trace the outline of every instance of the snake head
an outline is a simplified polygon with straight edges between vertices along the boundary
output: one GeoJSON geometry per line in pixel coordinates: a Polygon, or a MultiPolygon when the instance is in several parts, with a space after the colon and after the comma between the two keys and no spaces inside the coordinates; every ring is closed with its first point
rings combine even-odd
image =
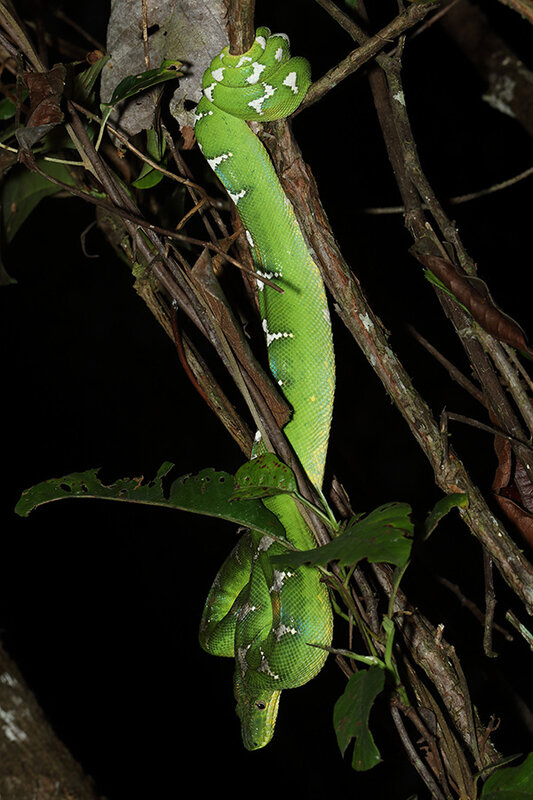
{"type": "Polygon", "coordinates": [[[235,684],[235,694],[237,702],[236,710],[241,722],[241,731],[244,747],[248,750],[258,750],[268,744],[273,736],[278,711],[280,692],[268,689],[250,691],[243,684],[242,680],[236,679],[235,684]]]}

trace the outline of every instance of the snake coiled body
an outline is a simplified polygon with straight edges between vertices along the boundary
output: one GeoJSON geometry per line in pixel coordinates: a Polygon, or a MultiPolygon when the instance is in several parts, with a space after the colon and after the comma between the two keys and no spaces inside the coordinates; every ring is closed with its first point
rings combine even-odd
{"type": "MultiPolygon", "coordinates": [[[[247,125],[246,120],[268,121],[288,116],[299,106],[310,84],[309,63],[303,58],[290,58],[288,37],[260,27],[250,51],[233,57],[226,47],[213,61],[203,77],[203,96],[197,108],[195,131],[200,148],[235,203],[257,266],[259,301],[271,372],[294,411],[284,430],[310,480],[319,490],[322,484],[334,394],[334,362],[330,321],[324,288],[318,268],[310,256],[291,205],[284,194],[266,150],[247,125]],[[281,295],[260,280],[266,276],[284,290],[281,295]]],[[[323,666],[327,653],[311,644],[330,645],[332,634],[332,613],[327,590],[315,568],[303,567],[292,572],[274,570],[269,557],[284,551],[280,543],[252,531],[242,537],[217,574],[206,603],[200,627],[200,644],[211,654],[236,658],[234,688],[244,744],[250,750],[266,745],[273,735],[281,690],[301,686],[317,674],[323,666]]],[[[301,550],[316,546],[292,498],[281,495],[264,502],[284,526],[288,541],[301,550]]],[[[262,448],[260,443],[254,447],[254,455],[262,448]]]]}

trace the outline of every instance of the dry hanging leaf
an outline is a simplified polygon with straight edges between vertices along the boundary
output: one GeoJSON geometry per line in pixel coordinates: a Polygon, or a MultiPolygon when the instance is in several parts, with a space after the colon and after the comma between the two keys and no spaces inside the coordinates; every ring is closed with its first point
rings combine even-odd
{"type": "Polygon", "coordinates": [[[526,542],[533,548],[533,486],[522,464],[513,458],[510,442],[502,437],[495,437],[495,449],[498,460],[498,464],[492,486],[497,501],[504,514],[512,521],[526,542]]]}
{"type": "Polygon", "coordinates": [[[438,256],[417,253],[413,251],[415,256],[445,285],[461,304],[469,310],[476,322],[497,339],[517,349],[530,352],[523,330],[514,320],[498,308],[491,297],[486,284],[480,279],[461,275],[450,261],[438,256]]]}
{"type": "Polygon", "coordinates": [[[60,104],[64,89],[66,70],[63,64],[57,64],[50,72],[39,73],[29,72],[24,74],[24,80],[29,91],[30,103],[30,112],[25,127],[18,129],[16,134],[19,144],[23,150],[31,150],[34,144],[49,132],[52,128],[63,120],[63,115],[60,104]]]}

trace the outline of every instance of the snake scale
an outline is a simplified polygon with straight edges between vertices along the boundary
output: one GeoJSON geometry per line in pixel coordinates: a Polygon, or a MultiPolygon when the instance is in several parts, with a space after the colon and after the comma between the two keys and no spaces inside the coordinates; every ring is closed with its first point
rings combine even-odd
{"type": "MultiPolygon", "coordinates": [[[[335,376],[330,317],[320,272],[309,254],[291,204],[285,196],[267,152],[245,121],[268,121],[289,116],[302,101],[310,84],[310,66],[304,58],[291,57],[286,34],[270,34],[269,28],[258,28],[253,46],[244,54],[232,56],[227,47],[213,59],[203,78],[203,94],[196,111],[195,133],[201,151],[227,190],[241,218],[256,266],[259,303],[271,372],[293,411],[284,431],[314,486],[321,489],[332,413],[335,376]],[[265,276],[284,290],[281,295],[260,280],[265,276]]],[[[234,689],[244,746],[252,751],[266,745],[273,736],[281,691],[305,684],[321,670],[328,653],[309,644],[330,645],[332,636],[332,613],[327,589],[315,568],[303,566],[292,572],[273,569],[269,557],[284,552],[283,546],[266,536],[251,530],[243,535],[218,572],[207,599],[200,626],[200,646],[213,655],[235,657],[234,689]]],[[[263,501],[283,524],[288,541],[301,550],[316,546],[292,498],[284,494],[263,501]]],[[[263,448],[258,434],[252,457],[263,448]]]]}

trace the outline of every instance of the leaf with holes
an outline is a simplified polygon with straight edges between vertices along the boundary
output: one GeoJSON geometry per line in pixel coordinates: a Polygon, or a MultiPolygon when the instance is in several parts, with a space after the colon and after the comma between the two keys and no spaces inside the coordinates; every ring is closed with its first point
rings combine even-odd
{"type": "Polygon", "coordinates": [[[297,492],[297,486],[295,476],[291,469],[270,453],[266,453],[244,464],[237,472],[235,476],[235,485],[233,499],[252,499],[268,497],[280,494],[293,494],[297,492]]]}
{"type": "Polygon", "coordinates": [[[343,756],[352,739],[355,739],[352,766],[357,771],[369,770],[381,762],[381,757],[369,728],[369,717],[374,701],[384,688],[385,675],[383,670],[378,667],[372,667],[351,675],[343,694],[335,704],[333,717],[334,727],[339,748],[343,756]]]}
{"type": "Polygon", "coordinates": [[[410,518],[411,508],[407,503],[390,503],[379,507],[362,518],[354,517],[348,523],[343,533],[324,546],[311,550],[288,553],[273,557],[271,561],[276,567],[293,568],[306,564],[326,566],[330,561],[338,561],[340,566],[353,565],[366,558],[371,562],[384,562],[394,564],[399,567],[404,567],[408,562],[412,547],[413,525],[410,518]]]}
{"type": "Polygon", "coordinates": [[[513,767],[503,767],[494,772],[487,780],[484,785],[480,796],[480,800],[528,800],[533,797],[533,753],[530,753],[521,765],[513,767]]]}
{"type": "Polygon", "coordinates": [[[17,515],[26,516],[38,506],[57,500],[72,498],[84,498],[103,499],[168,507],[225,519],[237,524],[249,527],[276,538],[284,539],[284,530],[278,520],[259,500],[248,502],[232,501],[234,478],[231,474],[208,468],[195,475],[187,475],[174,479],[167,488],[164,483],[174,464],[166,461],[159,469],[155,478],[146,482],[142,476],[131,478],[122,478],[109,485],[103,484],[98,477],[98,469],[93,469],[42,482],[24,491],[15,508],[17,515]]]}

